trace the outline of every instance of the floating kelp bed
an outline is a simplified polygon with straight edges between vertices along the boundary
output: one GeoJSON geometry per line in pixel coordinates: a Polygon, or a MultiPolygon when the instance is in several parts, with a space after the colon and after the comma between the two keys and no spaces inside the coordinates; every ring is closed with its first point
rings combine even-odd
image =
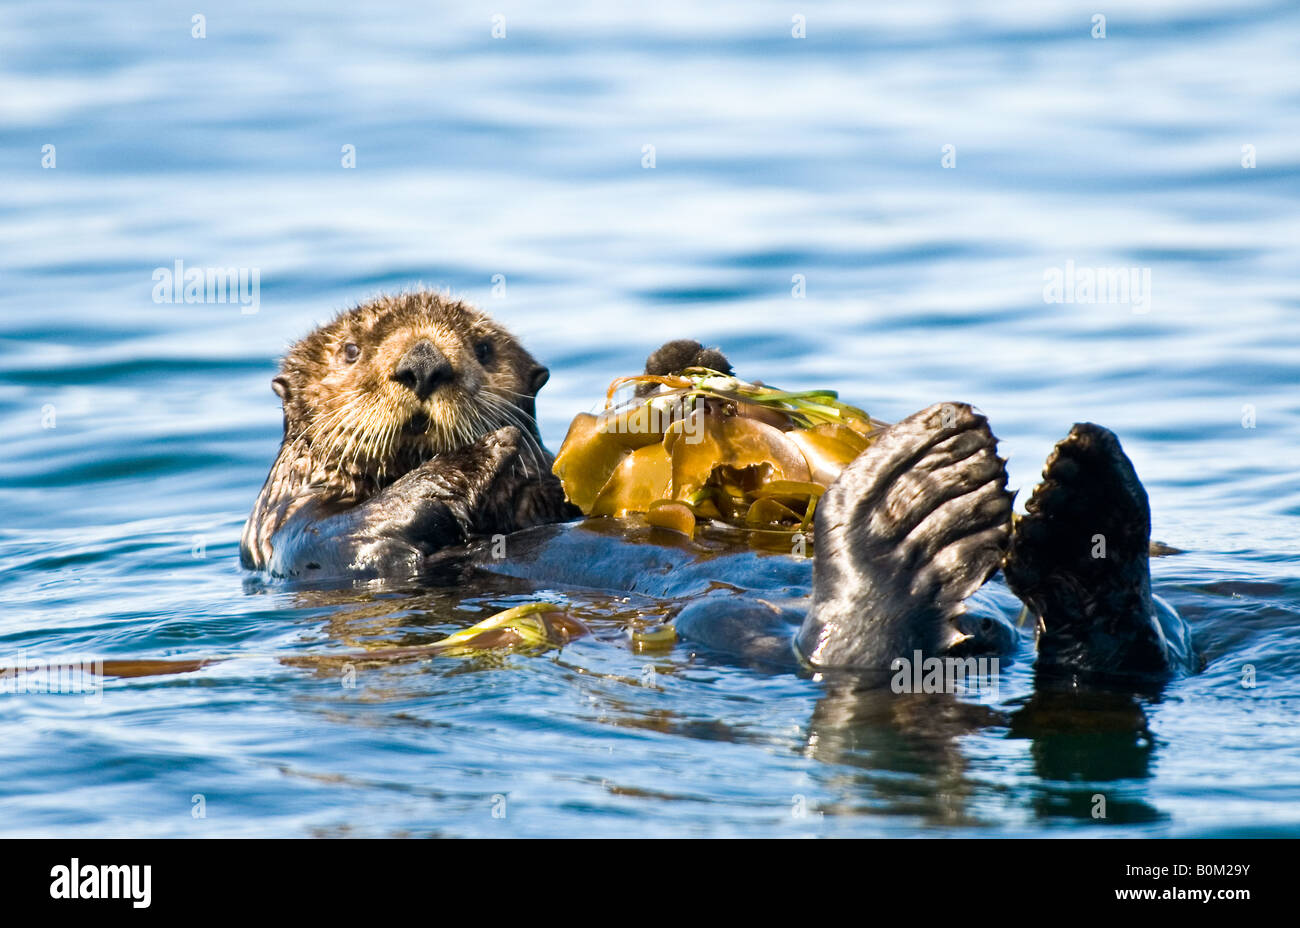
{"type": "Polygon", "coordinates": [[[574,418],[553,467],[571,501],[587,516],[621,516],[641,512],[651,524],[693,536],[698,521],[710,520],[745,529],[794,533],[810,528],[818,499],[845,466],[862,452],[886,424],[839,400],[836,392],[828,390],[789,392],[701,368],[691,368],[676,376],[641,375],[616,379],[607,392],[605,411],[597,415],[583,413],[574,418]],[[629,401],[614,403],[619,388],[635,384],[639,395],[629,401]]]}

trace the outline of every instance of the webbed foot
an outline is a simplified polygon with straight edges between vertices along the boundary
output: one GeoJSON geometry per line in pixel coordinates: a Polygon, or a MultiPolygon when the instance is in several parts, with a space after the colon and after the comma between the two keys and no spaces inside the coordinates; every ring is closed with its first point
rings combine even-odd
{"type": "Polygon", "coordinates": [[[1164,673],[1192,659],[1189,636],[1177,615],[1153,601],[1149,569],[1150,513],[1147,493],[1114,433],[1093,423],[1076,424],[1048,457],[1041,482],[1026,503],[1026,515],[1016,519],[1003,571],[1011,588],[1040,620],[1038,669],[1116,675],[1164,673]]]}
{"type": "Polygon", "coordinates": [[[1006,489],[1007,474],[986,419],[966,404],[936,404],[890,427],[842,472],[818,504],[815,519],[814,598],[797,641],[801,653],[813,666],[887,669],[896,657],[911,659],[914,651],[937,657],[968,640],[969,634],[957,626],[965,613],[964,601],[997,570],[1008,540],[1012,498],[1006,489]]]}

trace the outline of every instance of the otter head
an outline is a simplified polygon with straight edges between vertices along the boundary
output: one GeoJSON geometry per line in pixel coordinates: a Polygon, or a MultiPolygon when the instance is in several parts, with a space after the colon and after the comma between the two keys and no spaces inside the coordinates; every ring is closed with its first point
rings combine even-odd
{"type": "Polygon", "coordinates": [[[345,312],[299,341],[289,352],[273,385],[285,405],[285,441],[306,444],[314,466],[313,480],[341,496],[366,496],[440,452],[462,448],[501,426],[515,425],[536,440],[535,395],[550,375],[501,325],[469,306],[427,291],[382,297],[345,312]]]}

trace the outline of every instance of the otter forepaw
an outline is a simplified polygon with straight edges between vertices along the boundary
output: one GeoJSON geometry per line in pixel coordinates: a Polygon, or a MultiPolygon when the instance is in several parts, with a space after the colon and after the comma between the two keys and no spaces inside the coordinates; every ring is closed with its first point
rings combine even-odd
{"type": "Polygon", "coordinates": [[[523,444],[523,433],[515,426],[505,426],[482,436],[466,447],[436,455],[389,485],[361,506],[366,524],[379,534],[400,538],[426,552],[461,543],[474,533],[483,499],[499,476],[518,458],[523,444]]]}

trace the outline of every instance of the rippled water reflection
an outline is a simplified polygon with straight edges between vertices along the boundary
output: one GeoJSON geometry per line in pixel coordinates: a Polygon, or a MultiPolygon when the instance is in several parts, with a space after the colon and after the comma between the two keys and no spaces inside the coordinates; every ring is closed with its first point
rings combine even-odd
{"type": "Polygon", "coordinates": [[[673,1],[639,13],[594,3],[507,12],[507,38],[491,39],[492,6],[416,12],[403,3],[350,6],[223,4],[194,40],[189,10],[162,3],[8,5],[0,9],[0,492],[0,648],[5,656],[232,657],[191,675],[110,681],[100,702],[54,695],[0,697],[0,831],[11,834],[891,835],[916,833],[1249,834],[1300,831],[1297,414],[1300,14],[1289,4],[1157,4],[1109,13],[1105,40],[1090,37],[1093,9],[1076,3],[907,5],[882,11],[839,2],[807,9],[807,38],[791,39],[789,6],[748,2],[697,6],[673,1]],[[273,455],[281,422],[269,382],[278,353],[317,320],[371,293],[423,282],[472,298],[511,326],[555,373],[538,406],[548,444],[663,339],[687,334],[724,346],[742,373],[794,388],[831,385],[878,417],[892,420],[939,399],[971,400],[990,415],[1019,487],[1031,487],[1050,444],[1079,419],[1114,427],[1149,485],[1158,537],[1189,552],[1155,562],[1156,584],[1194,624],[1209,667],[1158,695],[1089,706],[1090,730],[1062,724],[1059,698],[1032,690],[1026,659],[1012,667],[996,703],[887,698],[717,661],[683,646],[650,659],[601,634],[550,656],[410,664],[360,671],[355,689],[277,658],[370,642],[424,643],[522,595],[506,581],[463,590],[287,590],[250,580],[237,566],[238,531],[273,455]],[[152,273],[175,263],[260,269],[258,313],[227,304],[155,304],[152,273]],[[1044,273],[1073,265],[1150,269],[1150,311],[1122,304],[1044,303],[1044,273]],[[1110,797],[1107,820],[1090,817],[1095,793],[1110,797]],[[343,145],[355,145],[356,168],[341,168],[343,145]],[[1260,685],[1239,685],[1248,663],[1260,685]]]}

